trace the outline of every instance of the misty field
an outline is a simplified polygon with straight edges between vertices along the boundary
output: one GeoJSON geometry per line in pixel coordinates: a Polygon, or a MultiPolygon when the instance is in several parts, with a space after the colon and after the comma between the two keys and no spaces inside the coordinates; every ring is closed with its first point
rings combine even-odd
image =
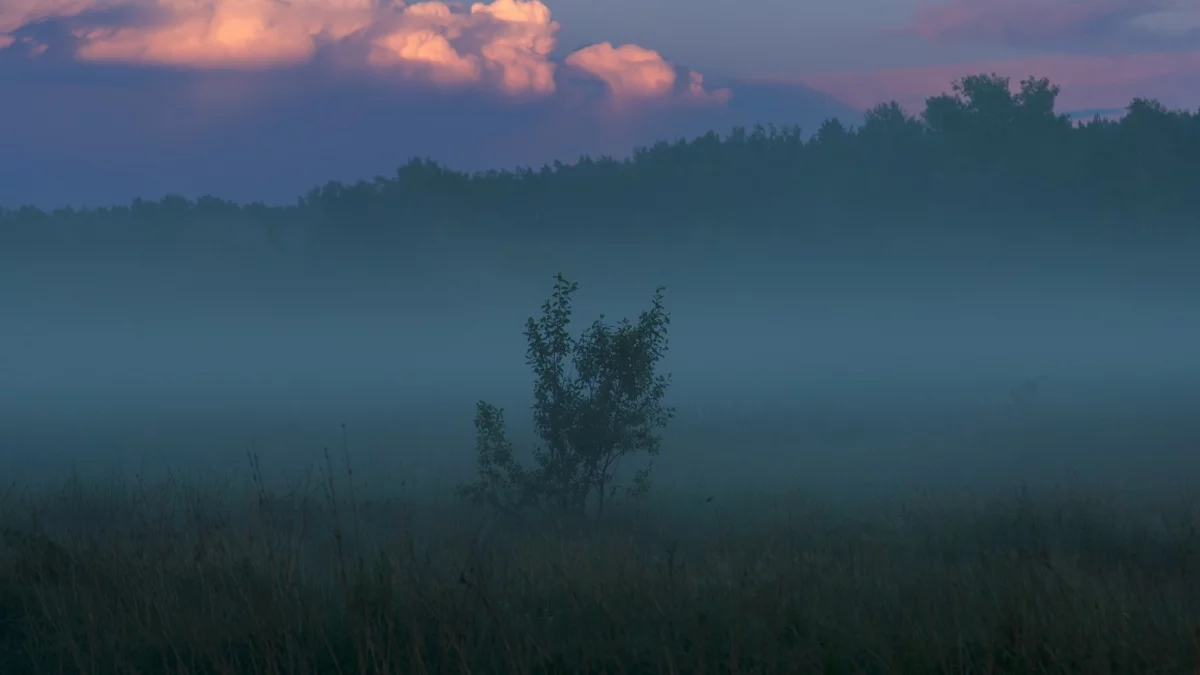
{"type": "Polygon", "coordinates": [[[349,463],[334,457],[295,481],[291,492],[270,490],[252,456],[246,482],[172,478],[161,482],[68,480],[56,490],[36,491],[15,485],[3,493],[0,561],[0,655],[3,673],[703,673],[1185,673],[1200,665],[1200,507],[1183,493],[1147,499],[1071,491],[1017,492],[987,496],[921,494],[906,499],[818,501],[799,493],[730,498],[659,492],[610,512],[602,522],[581,526],[537,520],[516,524],[466,509],[454,500],[408,500],[401,484],[392,497],[358,492],[349,463]]]}

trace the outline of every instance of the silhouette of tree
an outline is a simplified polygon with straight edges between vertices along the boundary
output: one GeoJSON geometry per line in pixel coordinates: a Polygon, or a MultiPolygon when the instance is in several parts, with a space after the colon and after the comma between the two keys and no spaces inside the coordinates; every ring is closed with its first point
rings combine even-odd
{"type": "MultiPolygon", "coordinates": [[[[640,453],[657,456],[661,442],[660,430],[674,417],[674,410],[663,403],[670,379],[657,370],[668,348],[667,333],[670,322],[661,287],[656,289],[650,309],[642,312],[636,321],[623,320],[614,325],[605,323],[603,314],[576,338],[569,331],[573,310],[572,295],[579,287],[558,274],[552,297],[543,304],[541,319],[529,318],[526,324],[527,364],[534,370],[534,425],[542,443],[533,450],[534,466],[525,469],[515,457],[506,433],[503,410],[483,401],[478,402],[475,423],[477,434],[477,480],[460,486],[458,492],[463,498],[513,516],[531,507],[584,517],[590,500],[595,502],[595,516],[603,516],[605,504],[617,494],[614,472],[623,458],[640,453]]],[[[650,465],[638,471],[626,493],[636,496],[649,488],[650,465]]]]}
{"type": "Polygon", "coordinates": [[[961,227],[981,225],[1065,227],[1086,225],[1120,227],[1194,227],[1200,200],[1194,177],[1200,164],[1200,113],[1169,110],[1155,100],[1133,99],[1121,120],[1096,118],[1079,124],[1055,110],[1060,88],[1043,78],[1029,77],[1014,87],[1008,77],[976,73],[954,83],[950,92],[928,98],[923,109],[911,115],[894,102],[884,102],[866,112],[857,127],[831,118],[807,138],[799,128],[736,128],[723,137],[715,133],[636,148],[628,159],[582,157],[574,163],[467,174],[426,159],[411,159],[392,175],[346,184],[334,181],[312,189],[291,206],[238,205],[209,196],[192,201],[176,196],[101,209],[0,209],[0,248],[8,251],[129,249],[147,252],[189,246],[185,231],[227,222],[262,234],[253,240],[279,241],[288,227],[312,229],[311,245],[324,252],[347,248],[390,255],[418,249],[422,241],[476,235],[575,238],[608,236],[635,244],[639,237],[677,237],[695,228],[805,227],[816,222],[852,225],[882,218],[915,231],[923,222],[952,222],[961,227]]]}

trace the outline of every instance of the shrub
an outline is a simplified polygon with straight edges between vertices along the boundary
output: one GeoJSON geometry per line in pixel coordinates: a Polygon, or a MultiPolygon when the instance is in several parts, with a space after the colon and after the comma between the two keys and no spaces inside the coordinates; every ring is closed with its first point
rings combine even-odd
{"type": "MultiPolygon", "coordinates": [[[[568,332],[572,311],[571,295],[579,288],[560,274],[556,276],[553,296],[543,304],[541,319],[528,318],[525,331],[528,347],[525,360],[534,372],[534,426],[541,443],[533,451],[533,466],[526,468],[515,457],[505,431],[503,410],[482,400],[477,405],[476,418],[478,479],[459,487],[460,496],[518,518],[531,508],[584,518],[592,504],[597,518],[619,490],[614,473],[624,457],[639,453],[657,456],[662,440],[658,432],[673,418],[674,410],[662,404],[671,378],[656,371],[667,350],[667,329],[670,318],[663,305],[663,286],[656,289],[650,309],[642,312],[636,323],[624,319],[614,325],[605,323],[603,314],[575,339],[568,332]]],[[[633,497],[649,490],[652,461],[636,472],[622,492],[633,497]]]]}

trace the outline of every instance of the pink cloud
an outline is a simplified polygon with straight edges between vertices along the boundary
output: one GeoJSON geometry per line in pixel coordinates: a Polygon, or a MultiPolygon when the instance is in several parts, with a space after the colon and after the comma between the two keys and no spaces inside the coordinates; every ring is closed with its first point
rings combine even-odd
{"type": "Polygon", "coordinates": [[[469,17],[460,12],[456,13],[449,5],[441,2],[426,2],[405,7],[389,26],[381,29],[381,34],[372,41],[368,62],[375,67],[397,66],[411,75],[418,71],[431,79],[444,83],[463,83],[478,82],[483,72],[479,57],[475,54],[461,53],[454,43],[462,38],[468,27],[469,17]]]}
{"type": "Polygon", "coordinates": [[[372,41],[369,63],[377,67],[397,67],[411,75],[418,71],[434,81],[443,84],[479,83],[488,77],[501,90],[514,94],[548,94],[555,91],[555,64],[548,59],[557,42],[555,35],[560,26],[551,20],[549,8],[536,0],[496,0],[490,4],[476,3],[466,12],[458,11],[449,4],[434,1],[410,5],[389,21],[383,22],[382,33],[372,41]]]}
{"type": "MultiPolygon", "coordinates": [[[[604,82],[614,99],[621,104],[640,99],[665,97],[674,90],[676,83],[676,67],[655,51],[631,44],[614,47],[611,43],[603,42],[577,50],[566,58],[565,64],[604,82]]],[[[727,101],[732,94],[726,89],[709,92],[704,89],[703,76],[698,73],[690,73],[687,94],[691,99],[727,101]]]]}
{"type": "Polygon", "coordinates": [[[479,49],[485,66],[499,73],[503,88],[508,91],[546,93],[555,91],[554,65],[548,59],[557,43],[555,35],[560,25],[551,20],[551,13],[547,6],[539,2],[519,2],[515,0],[495,0],[490,4],[475,3],[471,9],[471,14],[489,17],[493,28],[503,28],[494,31],[479,49]]]}
{"type": "MultiPolygon", "coordinates": [[[[469,5],[433,0],[408,4],[403,0],[73,0],[0,0],[0,48],[12,43],[11,33],[33,22],[68,17],[79,41],[75,56],[84,61],[147,64],[177,67],[251,70],[294,65],[311,61],[323,47],[330,47],[342,66],[368,69],[445,86],[484,88],[516,96],[543,96],[556,92],[556,63],[551,57],[560,27],[542,0],[493,0],[469,5]],[[83,13],[90,9],[139,8],[144,22],[113,25],[89,23],[83,13]]],[[[675,67],[657,52],[634,44],[616,48],[604,42],[569,55],[566,62],[605,81],[614,99],[675,97],[675,67]]],[[[704,91],[703,78],[695,74],[683,94],[684,99],[727,100],[728,94],[704,91]]]]}
{"type": "Polygon", "coordinates": [[[610,43],[604,42],[580,49],[567,57],[566,64],[589,74],[604,82],[617,100],[641,97],[662,96],[671,91],[675,83],[675,70],[658,52],[630,44],[615,47],[610,43]]]}
{"type": "Polygon", "coordinates": [[[165,22],[148,25],[86,27],[75,30],[75,35],[82,41],[77,55],[84,60],[105,61],[198,67],[252,68],[303,63],[312,57],[322,39],[339,40],[360,31],[373,23],[375,10],[370,0],[351,0],[333,4],[314,2],[278,3],[267,0],[216,0],[212,1],[176,0],[156,0],[152,5],[166,17],[165,22]]]}
{"type": "Polygon", "coordinates": [[[852,107],[865,110],[878,103],[895,100],[912,112],[923,110],[925,97],[950,91],[952,82],[966,75],[978,73],[994,73],[1012,78],[1014,85],[1028,76],[1046,77],[1063,88],[1058,109],[1069,110],[1124,107],[1135,97],[1158,98],[1169,106],[1191,108],[1200,107],[1200,51],[1169,53],[1144,53],[1109,56],[1059,55],[1000,61],[965,63],[866,72],[819,74],[799,78],[799,83],[829,95],[852,107]]]}

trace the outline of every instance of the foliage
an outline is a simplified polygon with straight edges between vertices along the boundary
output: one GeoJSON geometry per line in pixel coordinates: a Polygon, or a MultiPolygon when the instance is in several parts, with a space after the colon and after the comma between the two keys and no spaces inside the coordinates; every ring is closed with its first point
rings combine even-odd
{"type": "Polygon", "coordinates": [[[0,610],[0,670],[4,675],[326,673],[378,675],[473,672],[500,675],[579,673],[885,673],[890,674],[1195,673],[1200,660],[1200,585],[1196,578],[1198,517],[1194,495],[1161,493],[1155,500],[1114,499],[1110,494],[1009,495],[994,501],[929,494],[899,503],[822,503],[790,495],[729,495],[721,510],[698,508],[699,497],[651,506],[587,535],[527,527],[505,528],[482,543],[477,524],[450,505],[386,499],[347,504],[354,490],[245,500],[174,476],[164,484],[72,484],[11,501],[0,513],[0,610]]]}
{"type": "Polygon", "coordinates": [[[322,233],[313,239],[321,254],[334,244],[408,251],[422,238],[465,229],[478,232],[624,235],[716,225],[776,224],[801,229],[817,221],[857,222],[882,215],[909,227],[938,218],[964,225],[979,221],[1054,223],[1116,223],[1133,229],[1151,220],[1163,228],[1171,221],[1193,228],[1200,200],[1193,178],[1200,156],[1200,112],[1170,111],[1156,101],[1133,99],[1120,119],[1100,117],[1079,124],[1055,109],[1059,88],[1044,78],[1031,78],[1016,84],[996,75],[980,74],[962,78],[948,93],[928,98],[922,111],[905,111],[893,101],[874,107],[859,122],[830,120],[818,129],[760,127],[637,148],[627,160],[583,157],[574,163],[465,174],[426,160],[412,160],[390,175],[350,184],[332,182],[308,192],[293,206],[237,205],[208,196],[195,202],[175,197],[112,208],[46,212],[33,208],[0,211],[0,249],[16,250],[37,245],[95,251],[104,245],[166,248],[198,236],[196,224],[254,230],[273,242],[304,225],[322,233]]]}
{"type": "MultiPolygon", "coordinates": [[[[615,325],[605,324],[603,314],[575,339],[568,331],[572,313],[572,295],[579,286],[557,274],[553,294],[543,305],[541,319],[528,318],[525,331],[528,347],[525,361],[534,370],[534,427],[543,444],[533,450],[534,467],[526,469],[514,458],[511,443],[507,440],[502,410],[480,400],[476,415],[478,481],[460,487],[460,495],[477,503],[485,503],[514,516],[529,507],[549,508],[566,514],[583,515],[593,497],[597,515],[602,515],[606,503],[617,494],[614,472],[623,458],[636,453],[659,454],[661,438],[657,432],[673,417],[673,410],[663,404],[670,377],[655,372],[667,349],[667,330],[670,320],[663,303],[663,287],[656,289],[651,308],[641,313],[636,323],[624,319],[615,325]]],[[[649,466],[639,471],[626,491],[633,496],[649,489],[649,466]]]]}

